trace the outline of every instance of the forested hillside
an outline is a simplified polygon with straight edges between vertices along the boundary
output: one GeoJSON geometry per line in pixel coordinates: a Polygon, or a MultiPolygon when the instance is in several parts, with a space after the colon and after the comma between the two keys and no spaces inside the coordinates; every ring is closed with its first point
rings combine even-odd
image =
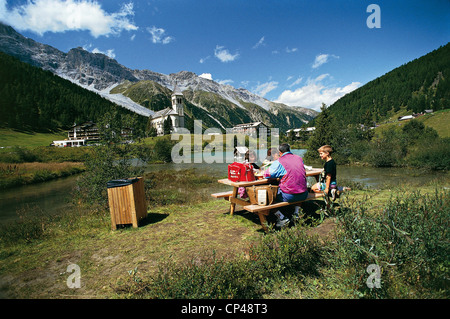
{"type": "Polygon", "coordinates": [[[430,53],[397,68],[341,98],[328,108],[337,120],[349,124],[355,124],[359,123],[373,125],[373,123],[381,121],[404,106],[412,113],[418,113],[428,109],[438,110],[450,108],[450,43],[430,53]]]}
{"type": "Polygon", "coordinates": [[[140,129],[144,128],[148,119],[118,106],[95,93],[82,88],[49,72],[22,62],[13,57],[0,52],[0,127],[7,127],[22,130],[42,132],[68,128],[75,123],[80,123],[90,120],[96,122],[108,111],[117,110],[117,114],[129,114],[135,116],[140,129]]]}

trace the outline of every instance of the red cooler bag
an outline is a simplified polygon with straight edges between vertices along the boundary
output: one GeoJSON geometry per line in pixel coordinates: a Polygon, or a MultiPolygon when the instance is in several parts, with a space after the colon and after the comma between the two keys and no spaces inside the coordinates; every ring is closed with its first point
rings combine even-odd
{"type": "Polygon", "coordinates": [[[228,165],[228,179],[231,181],[236,182],[251,181],[255,181],[255,177],[253,171],[253,166],[249,163],[241,163],[235,162],[233,163],[228,165]]]}

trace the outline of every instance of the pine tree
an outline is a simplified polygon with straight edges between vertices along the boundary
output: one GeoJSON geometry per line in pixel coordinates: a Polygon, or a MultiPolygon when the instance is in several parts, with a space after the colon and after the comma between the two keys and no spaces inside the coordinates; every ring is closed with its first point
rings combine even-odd
{"type": "Polygon", "coordinates": [[[333,148],[333,133],[336,127],[335,122],[334,116],[329,110],[327,106],[322,102],[321,112],[315,120],[315,130],[312,136],[308,142],[308,150],[306,154],[305,153],[305,158],[313,159],[317,159],[317,149],[324,145],[331,145],[333,148]]]}
{"type": "Polygon", "coordinates": [[[164,135],[169,135],[171,133],[172,125],[170,117],[169,117],[164,120],[163,127],[164,135]]]}

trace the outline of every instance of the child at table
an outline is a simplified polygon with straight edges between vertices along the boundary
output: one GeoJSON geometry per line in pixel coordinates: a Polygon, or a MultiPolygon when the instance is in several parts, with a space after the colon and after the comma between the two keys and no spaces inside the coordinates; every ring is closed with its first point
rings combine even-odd
{"type": "Polygon", "coordinates": [[[248,150],[245,155],[245,160],[252,165],[254,169],[258,170],[260,169],[259,165],[256,164],[257,158],[256,152],[252,150],[248,150]]]}
{"type": "Polygon", "coordinates": [[[337,173],[337,166],[334,160],[331,156],[333,151],[330,145],[324,145],[318,149],[319,155],[321,159],[325,161],[324,168],[319,182],[313,185],[311,188],[312,191],[317,193],[324,192],[327,196],[331,196],[333,201],[339,197],[339,191],[337,187],[336,177],[337,173]]]}

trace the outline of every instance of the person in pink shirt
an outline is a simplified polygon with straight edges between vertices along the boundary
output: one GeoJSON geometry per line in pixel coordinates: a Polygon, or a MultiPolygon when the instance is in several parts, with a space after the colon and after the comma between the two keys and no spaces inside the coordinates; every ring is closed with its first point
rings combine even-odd
{"type": "MultiPolygon", "coordinates": [[[[279,201],[293,202],[305,200],[308,196],[306,173],[304,166],[303,160],[300,156],[293,154],[290,150],[290,144],[284,143],[279,146],[278,150],[280,157],[275,161],[272,164],[266,172],[264,177],[273,178],[281,178],[276,199],[279,201]]],[[[287,207],[275,212],[278,220],[276,225],[279,227],[284,227],[289,223],[289,219],[282,212],[286,213],[289,207],[287,207]]],[[[294,214],[299,212],[296,206],[294,214]]]]}

